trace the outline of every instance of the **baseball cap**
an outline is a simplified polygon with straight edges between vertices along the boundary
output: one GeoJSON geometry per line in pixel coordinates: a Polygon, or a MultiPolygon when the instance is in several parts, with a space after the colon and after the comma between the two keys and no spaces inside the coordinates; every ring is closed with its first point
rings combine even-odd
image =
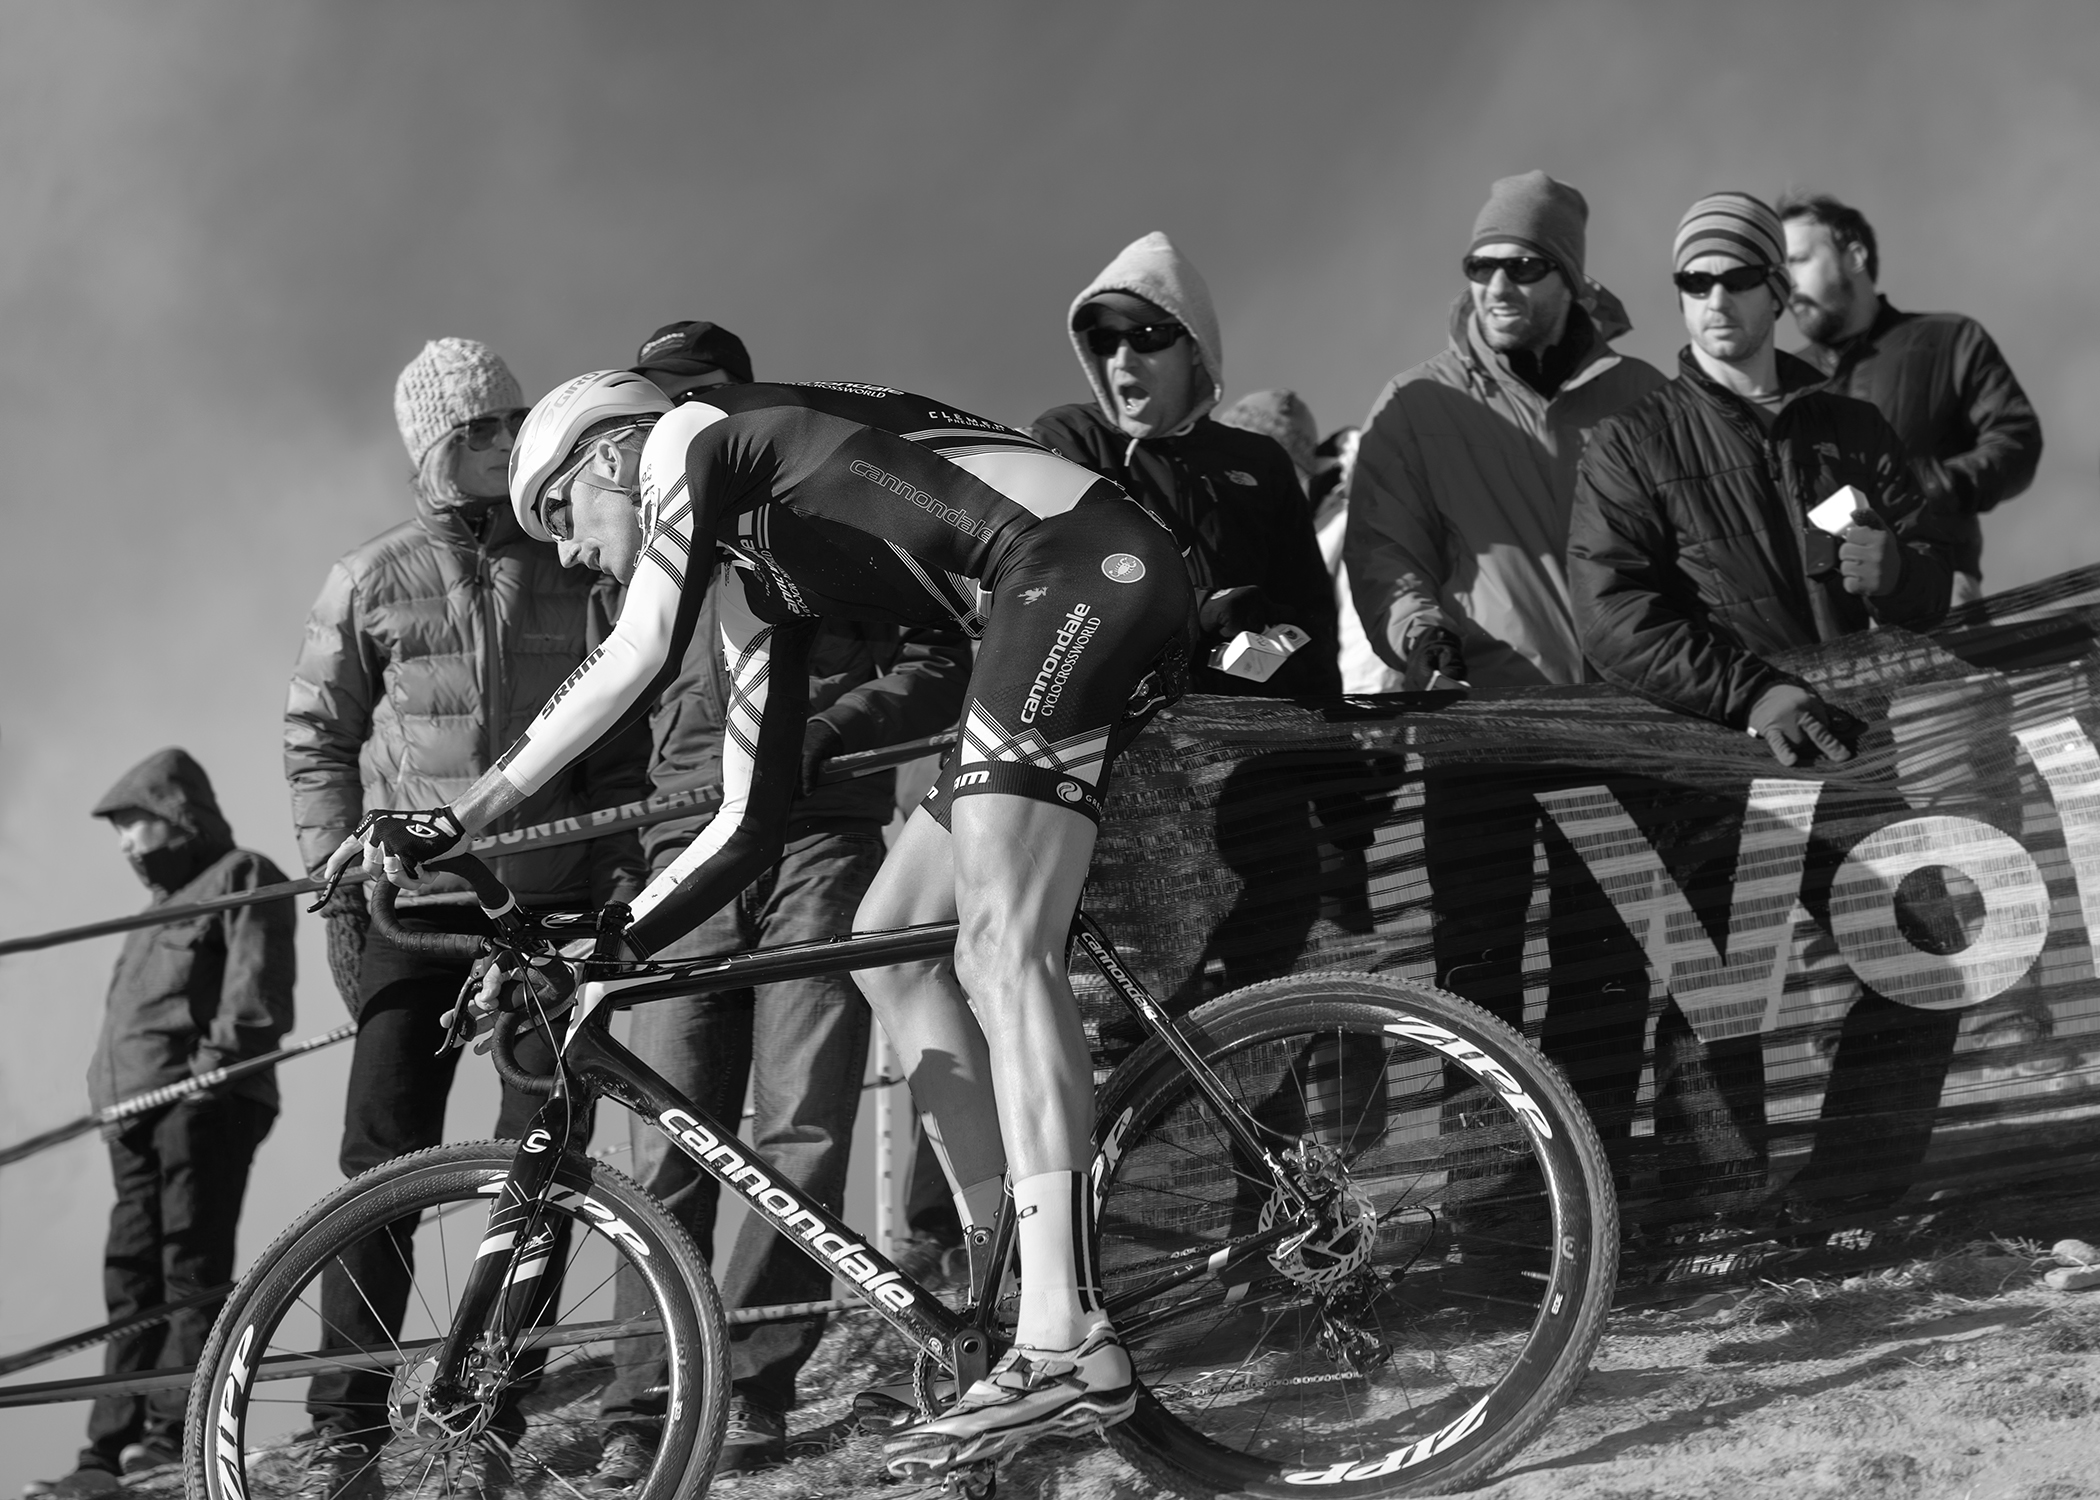
{"type": "Polygon", "coordinates": [[[633,371],[644,374],[655,372],[689,376],[720,372],[743,384],[753,380],[751,361],[743,343],[735,334],[708,321],[685,320],[664,325],[649,337],[638,350],[633,371]]]}

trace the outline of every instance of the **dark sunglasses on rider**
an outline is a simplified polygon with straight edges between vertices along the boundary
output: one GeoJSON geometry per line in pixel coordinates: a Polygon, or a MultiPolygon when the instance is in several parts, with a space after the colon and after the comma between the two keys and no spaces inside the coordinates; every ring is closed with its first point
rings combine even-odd
{"type": "Polygon", "coordinates": [[[501,433],[516,438],[526,414],[522,408],[510,411],[478,417],[455,427],[454,431],[462,436],[465,446],[470,450],[481,451],[491,448],[501,433]]]}
{"type": "Polygon", "coordinates": [[[1731,294],[1741,295],[1767,283],[1771,273],[1767,268],[1752,266],[1737,266],[1718,273],[1685,271],[1676,273],[1672,279],[1682,294],[1698,298],[1706,298],[1717,283],[1731,294]]]}
{"type": "Polygon", "coordinates": [[[1096,357],[1105,359],[1113,356],[1120,344],[1127,341],[1134,352],[1141,354],[1154,354],[1171,347],[1187,335],[1187,329],[1177,321],[1166,321],[1130,328],[1114,328],[1098,326],[1086,330],[1083,336],[1089,349],[1096,357]]]}
{"type": "Polygon", "coordinates": [[[1558,268],[1554,262],[1543,257],[1523,256],[1502,258],[1468,255],[1463,262],[1464,273],[1469,281],[1484,285],[1492,281],[1498,271],[1505,273],[1511,282],[1518,285],[1531,285],[1539,282],[1558,268]]]}

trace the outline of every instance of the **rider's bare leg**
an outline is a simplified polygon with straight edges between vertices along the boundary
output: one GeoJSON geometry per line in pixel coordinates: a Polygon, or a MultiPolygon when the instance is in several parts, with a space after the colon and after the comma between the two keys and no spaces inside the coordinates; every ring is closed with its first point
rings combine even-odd
{"type": "MultiPolygon", "coordinates": [[[[992,1070],[985,1037],[956,977],[953,961],[947,958],[858,971],[855,977],[899,1057],[916,1104],[956,1190],[1003,1177],[1007,1165],[991,1090],[992,1070]]],[[[856,932],[955,920],[958,914],[951,835],[928,812],[915,809],[857,911],[856,932]]]]}
{"type": "Polygon", "coordinates": [[[994,1086],[997,1126],[1023,1212],[1020,1343],[1053,1348],[1076,1344],[1100,1316],[1081,1305],[1071,1256],[1077,1189],[1091,1156],[1092,1094],[1090,1057],[1065,968],[1067,938],[1095,841],[1094,824],[1070,809],[1002,793],[958,797],[950,808],[955,837],[941,840],[930,816],[917,812],[860,910],[858,929],[939,919],[952,910],[961,924],[953,966],[909,965],[861,974],[862,986],[902,1055],[920,1105],[939,1117],[958,1182],[974,1182],[987,1166],[985,1097],[967,1085],[988,1075],[994,1086]],[[1055,1245],[1056,1267],[1031,1266],[1031,1242],[1055,1245]],[[967,1049],[970,1030],[990,1051],[983,1072],[967,1049]],[[945,860],[946,910],[934,890],[945,860]],[[967,1074],[955,1061],[969,1056],[967,1074]]]}
{"type": "Polygon", "coordinates": [[[1093,1102],[1090,1054],[1068,978],[1065,958],[1069,932],[1095,844],[1096,826],[1079,812],[1033,799],[990,792],[956,798],[951,809],[955,901],[960,925],[955,957],[955,975],[973,1004],[989,1048],[999,1118],[1011,1174],[1016,1181],[1045,1172],[1082,1170],[1089,1164],[1093,1102]]]}

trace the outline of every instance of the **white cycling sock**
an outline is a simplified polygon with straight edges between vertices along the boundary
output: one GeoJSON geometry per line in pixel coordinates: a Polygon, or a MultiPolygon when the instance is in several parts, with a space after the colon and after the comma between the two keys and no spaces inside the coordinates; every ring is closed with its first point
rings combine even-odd
{"type": "Polygon", "coordinates": [[[1096,1324],[1106,1322],[1098,1275],[1092,1256],[1092,1198],[1088,1175],[1074,1170],[1038,1174],[1013,1183],[1021,1267],[1021,1292],[1015,1342],[1040,1348],[1063,1349],[1079,1344],[1096,1324]]]}
{"type": "Polygon", "coordinates": [[[994,1224],[1005,1192],[1005,1178],[1003,1173],[977,1181],[952,1194],[958,1216],[965,1229],[978,1226],[989,1228],[994,1224]]]}

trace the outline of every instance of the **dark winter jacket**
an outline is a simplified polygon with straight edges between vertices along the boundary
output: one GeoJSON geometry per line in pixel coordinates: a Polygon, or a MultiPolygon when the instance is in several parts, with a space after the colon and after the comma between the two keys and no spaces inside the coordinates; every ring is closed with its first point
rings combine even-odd
{"type": "Polygon", "coordinates": [[[1595,431],[1578,471],[1569,553],[1569,578],[1577,626],[1585,653],[1606,680],[1688,713],[1741,728],[1760,693],[1789,678],[1762,659],[1787,648],[1834,639],[1881,622],[1922,630],[1943,617],[1950,597],[1954,538],[1946,508],[1921,496],[1893,431],[1872,406],[1822,390],[1816,370],[1782,353],[1778,359],[1784,401],[1768,435],[1743,400],[1706,377],[1688,348],[1680,356],[1680,376],[1595,431]],[[1806,512],[1846,484],[1855,485],[1902,540],[1903,567],[1895,591],[1871,601],[1844,591],[1840,574],[1806,575],[1806,512]]]}
{"type": "Polygon", "coordinates": [[[1993,340],[1976,321],[1953,313],[1902,313],[1882,298],[1876,319],[1862,334],[1833,346],[1808,345],[1801,354],[1825,374],[1831,391],[1871,402],[1883,413],[1903,443],[1924,493],[1947,502],[1957,533],[1956,567],[1980,577],[1981,532],[1977,516],[2024,491],[2033,479],[2042,449],[2041,427],[2031,404],[1993,340]]]}
{"type": "Polygon", "coordinates": [[[1210,655],[1227,637],[1214,630],[1198,641],[1192,691],[1281,697],[1340,695],[1336,598],[1312,528],[1310,507],[1285,450],[1271,438],[1201,418],[1179,436],[1133,441],[1094,405],[1074,404],[1051,409],[1034,422],[1031,433],[1055,452],[1117,483],[1172,527],[1185,556],[1199,603],[1221,590],[1244,585],[1258,585],[1283,613],[1270,624],[1295,623],[1313,638],[1262,684],[1209,668],[1210,655]]]}
{"type": "MultiPolygon", "coordinates": [[[[492,508],[483,540],[459,512],[434,506],[418,490],[418,516],[348,553],[333,566],[307,622],[285,713],[285,763],[301,857],[310,872],[318,868],[369,808],[429,808],[457,798],[510,747],[552,693],[611,631],[612,594],[589,569],[563,569],[553,548],[527,539],[504,503],[492,508]]],[[[493,859],[494,870],[520,897],[538,905],[629,899],[642,878],[639,841],[630,833],[493,859]]],[[[638,726],[570,767],[487,831],[497,832],[639,799],[647,795],[646,741],[638,726]]]]}
{"type": "MultiPolygon", "coordinates": [[[[103,1028],[88,1073],[89,1095],[95,1108],[272,1050],[294,1022],[295,901],[286,897],[133,931],[126,939],[109,992],[103,1028]]],[[[236,848],[204,770],[184,751],[169,748],[150,757],[119,780],[92,811],[105,818],[133,808],[164,819],[184,836],[150,871],[155,907],[192,903],[283,882],[286,875],[261,854],[236,848]]],[[[229,1084],[226,1091],[276,1107],[279,1096],[273,1068],[229,1084]]]]}
{"type": "MultiPolygon", "coordinates": [[[[844,741],[837,754],[869,750],[946,731],[961,718],[972,662],[969,640],[959,630],[824,620],[812,641],[808,703],[811,715],[832,724],[844,741]]],[[[650,775],[657,792],[718,787],[729,681],[720,654],[716,612],[720,587],[741,587],[723,569],[703,605],[678,677],[664,692],[650,718],[654,749],[650,775]]],[[[824,786],[794,804],[784,838],[791,840],[820,832],[879,831],[892,817],[895,777],[884,773],[824,786]]],[[[682,849],[708,820],[701,818],[661,823],[644,831],[652,863],[660,863],[669,849],[682,849]]]]}

